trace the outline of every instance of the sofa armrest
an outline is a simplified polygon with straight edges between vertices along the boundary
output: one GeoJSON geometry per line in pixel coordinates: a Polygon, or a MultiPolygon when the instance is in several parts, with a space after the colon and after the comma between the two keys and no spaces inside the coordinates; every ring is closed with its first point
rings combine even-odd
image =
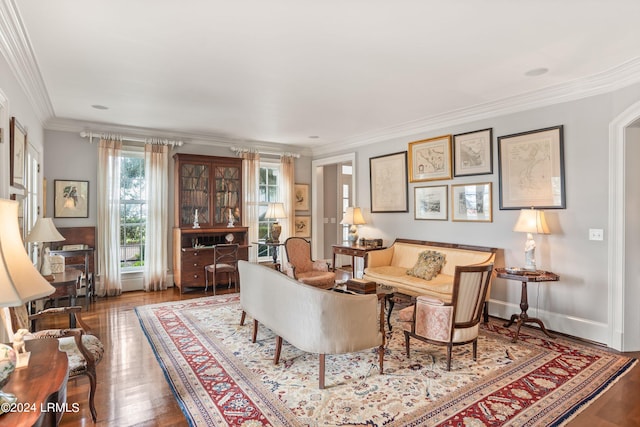
{"type": "Polygon", "coordinates": [[[365,256],[365,268],[372,267],[386,266],[391,265],[394,249],[393,245],[389,247],[389,248],[371,251],[368,251],[365,256]]]}

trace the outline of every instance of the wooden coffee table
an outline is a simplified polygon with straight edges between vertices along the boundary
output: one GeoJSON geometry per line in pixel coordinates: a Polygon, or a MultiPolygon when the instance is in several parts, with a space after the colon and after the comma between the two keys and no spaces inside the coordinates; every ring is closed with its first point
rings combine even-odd
{"type": "Polygon", "coordinates": [[[390,316],[395,304],[395,302],[393,298],[397,290],[396,288],[361,279],[348,279],[345,284],[347,291],[356,294],[377,294],[379,299],[383,301],[386,309],[388,304],[387,317],[387,325],[390,332],[392,328],[390,321],[390,316]]]}

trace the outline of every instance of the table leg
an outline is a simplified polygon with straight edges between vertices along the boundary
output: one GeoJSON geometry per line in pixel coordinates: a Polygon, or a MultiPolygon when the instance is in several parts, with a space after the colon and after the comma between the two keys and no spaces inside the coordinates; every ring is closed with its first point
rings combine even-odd
{"type": "Polygon", "coordinates": [[[533,323],[538,324],[543,332],[550,338],[556,338],[550,334],[540,319],[529,317],[527,313],[529,306],[528,301],[527,282],[523,281],[522,284],[520,309],[521,307],[521,314],[513,314],[508,322],[503,325],[507,328],[515,323],[517,324],[516,331],[512,341],[513,343],[517,342],[522,325],[526,323],[533,323]]]}

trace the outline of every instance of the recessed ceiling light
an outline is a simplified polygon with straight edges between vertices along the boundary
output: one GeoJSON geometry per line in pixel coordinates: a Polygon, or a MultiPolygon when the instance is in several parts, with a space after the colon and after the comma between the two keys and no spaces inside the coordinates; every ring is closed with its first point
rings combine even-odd
{"type": "Polygon", "coordinates": [[[540,67],[542,68],[538,68],[532,69],[530,70],[525,73],[526,76],[537,76],[542,75],[548,72],[549,71],[548,68],[540,67]]]}
{"type": "Polygon", "coordinates": [[[317,139],[320,137],[316,135],[311,135],[313,136],[309,136],[308,138],[313,139],[317,139]]]}
{"type": "Polygon", "coordinates": [[[95,104],[90,106],[92,107],[92,108],[100,110],[107,110],[110,108],[108,107],[103,105],[95,104]]]}

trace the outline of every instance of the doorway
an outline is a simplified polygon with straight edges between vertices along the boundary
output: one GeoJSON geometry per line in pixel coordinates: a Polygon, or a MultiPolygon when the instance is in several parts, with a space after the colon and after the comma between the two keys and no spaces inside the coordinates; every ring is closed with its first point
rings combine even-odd
{"type": "Polygon", "coordinates": [[[630,107],[610,123],[609,184],[609,230],[608,249],[609,281],[608,285],[609,301],[608,314],[609,338],[608,346],[620,351],[640,351],[640,313],[637,309],[637,303],[640,299],[640,268],[635,261],[640,254],[640,243],[637,237],[640,232],[640,219],[637,214],[637,209],[640,209],[640,195],[636,184],[640,178],[640,174],[635,166],[636,160],[640,155],[640,101],[630,107]]]}
{"type": "Polygon", "coordinates": [[[312,182],[311,189],[312,211],[312,259],[324,259],[331,258],[331,244],[337,243],[339,222],[342,218],[342,200],[342,194],[338,192],[338,183],[337,172],[341,170],[341,165],[351,165],[351,202],[355,205],[357,192],[356,179],[356,169],[355,152],[312,161],[312,182]],[[330,189],[325,187],[326,175],[330,171],[336,176],[334,188],[330,189]],[[335,235],[335,241],[331,237],[335,235]]]}

